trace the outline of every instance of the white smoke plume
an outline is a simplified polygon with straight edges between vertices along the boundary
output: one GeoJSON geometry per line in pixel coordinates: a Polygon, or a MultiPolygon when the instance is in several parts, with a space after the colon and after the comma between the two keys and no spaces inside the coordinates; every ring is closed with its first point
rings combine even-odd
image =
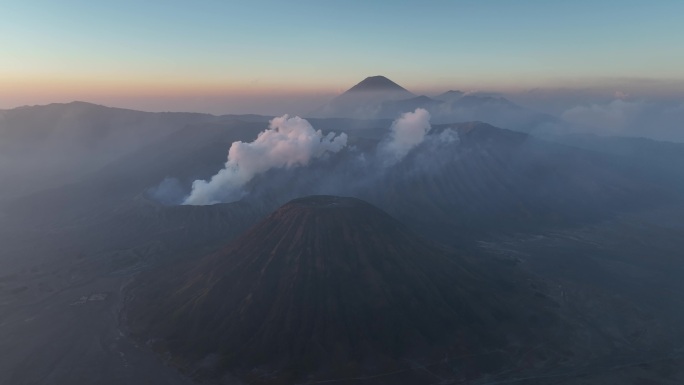
{"type": "Polygon", "coordinates": [[[448,128],[441,132],[438,136],[438,140],[442,143],[446,143],[459,142],[460,138],[457,131],[453,130],[452,128],[448,128]]]}
{"type": "Polygon", "coordinates": [[[378,152],[383,161],[384,166],[390,166],[397,163],[406,156],[408,152],[423,141],[427,132],[431,129],[430,120],[430,114],[426,109],[419,108],[412,112],[408,112],[403,114],[392,123],[389,136],[379,145],[378,152]]]}
{"type": "Polygon", "coordinates": [[[191,194],[185,199],[184,205],[204,205],[239,200],[244,194],[243,187],[256,175],[274,168],[289,168],[308,165],[310,161],[326,154],[338,152],[347,145],[347,136],[344,132],[337,136],[333,133],[324,136],[320,130],[316,131],[306,119],[285,115],[271,120],[268,129],[258,135],[257,139],[250,143],[234,142],[231,146],[225,167],[221,170],[208,181],[200,180],[193,181],[191,194]]]}

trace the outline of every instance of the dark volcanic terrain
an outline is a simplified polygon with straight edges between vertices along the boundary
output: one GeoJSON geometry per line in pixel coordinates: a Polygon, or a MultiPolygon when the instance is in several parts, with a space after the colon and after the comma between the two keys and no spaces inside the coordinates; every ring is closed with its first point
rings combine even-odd
{"type": "MultiPolygon", "coordinates": [[[[530,288],[528,283],[514,275],[503,276],[501,269],[488,269],[473,259],[444,250],[417,236],[382,211],[360,200],[327,196],[314,196],[295,200],[285,205],[222,250],[199,260],[141,278],[139,286],[135,286],[126,316],[132,332],[142,340],[152,339],[155,350],[167,351],[196,372],[199,362],[214,362],[202,369],[220,374],[226,369],[243,379],[260,383],[279,383],[299,380],[362,376],[406,368],[412,360],[423,363],[464,354],[473,355],[462,376],[501,370],[506,363],[502,353],[523,341],[530,344],[541,342],[552,327],[560,324],[552,301],[530,288]]],[[[429,380],[420,373],[403,378],[402,383],[424,383],[429,380]]],[[[386,379],[395,384],[399,378],[386,379]]]]}
{"type": "Polygon", "coordinates": [[[516,267],[516,260],[481,256],[476,258],[443,249],[416,235],[382,211],[358,199],[327,196],[315,196],[292,200],[219,252],[142,277],[130,290],[125,319],[132,335],[150,345],[195,378],[217,380],[227,375],[252,383],[272,384],[334,380],[352,384],[344,379],[399,372],[402,376],[380,376],[374,383],[428,384],[434,382],[434,375],[454,381],[476,380],[515,369],[521,354],[535,347],[535,353],[527,353],[527,369],[572,363],[577,355],[598,357],[610,353],[617,338],[638,346],[640,341],[629,337],[630,327],[609,333],[605,330],[616,325],[592,326],[553,299],[545,284],[516,267]],[[413,370],[429,363],[432,371],[413,370]]]}
{"type": "MultiPolygon", "coordinates": [[[[388,115],[415,106],[431,109],[434,124],[446,116],[463,116],[488,121],[437,124],[398,163],[386,166],[378,150],[388,138],[393,119],[308,119],[316,130],[348,134],[348,147],[299,167],[270,169],[245,184],[241,201],[205,206],[179,205],[196,179],[208,179],[224,166],[228,150],[234,141],[251,142],[267,127],[270,117],[148,113],[77,103],[29,107],[0,112],[0,347],[0,385],[66,384],[190,384],[200,380],[230,383],[365,383],[641,385],[684,384],[684,298],[682,249],[684,236],[684,147],[680,144],[633,138],[562,135],[550,130],[540,137],[491,126],[499,111],[519,109],[498,97],[451,92],[432,98],[416,96],[385,78],[371,78],[351,93],[371,92],[388,115]],[[439,115],[439,107],[456,107],[458,115],[439,115]],[[355,198],[303,197],[312,195],[343,195],[355,198]]],[[[507,118],[508,126],[535,133],[534,128],[507,118]]]]}

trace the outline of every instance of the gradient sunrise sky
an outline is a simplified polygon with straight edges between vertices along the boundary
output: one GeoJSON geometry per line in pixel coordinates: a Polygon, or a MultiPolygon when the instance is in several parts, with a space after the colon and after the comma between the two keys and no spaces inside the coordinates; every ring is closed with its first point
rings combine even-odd
{"type": "Polygon", "coordinates": [[[280,109],[293,109],[331,97],[367,76],[383,74],[415,92],[434,93],[450,89],[518,90],[542,87],[586,87],[604,84],[681,84],[684,79],[684,0],[620,1],[500,1],[324,1],[128,1],[34,0],[16,1],[0,0],[0,109],[21,105],[82,100],[149,110],[187,110],[213,112],[261,112],[280,99],[280,109]]]}

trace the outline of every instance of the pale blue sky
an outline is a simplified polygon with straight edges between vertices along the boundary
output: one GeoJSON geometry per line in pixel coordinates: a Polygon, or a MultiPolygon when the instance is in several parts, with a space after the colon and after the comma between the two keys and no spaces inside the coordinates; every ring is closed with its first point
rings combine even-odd
{"type": "Polygon", "coordinates": [[[412,89],[429,91],[447,88],[514,88],[583,85],[608,79],[684,79],[684,0],[620,1],[397,1],[164,1],[16,1],[0,0],[0,107],[14,103],[8,89],[24,104],[33,97],[87,96],[181,94],[185,92],[193,95],[281,93],[335,93],[370,75],[383,74],[412,89]]]}

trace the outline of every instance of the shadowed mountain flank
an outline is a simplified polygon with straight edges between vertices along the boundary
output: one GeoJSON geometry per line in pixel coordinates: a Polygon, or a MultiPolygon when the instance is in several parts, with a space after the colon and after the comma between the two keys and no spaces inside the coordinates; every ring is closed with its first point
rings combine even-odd
{"type": "MultiPolygon", "coordinates": [[[[171,354],[181,367],[212,377],[228,372],[251,383],[286,383],[307,378],[325,379],[411,368],[411,361],[422,362],[467,354],[474,355],[468,362],[468,369],[481,374],[500,369],[506,362],[503,351],[520,341],[530,342],[544,337],[547,326],[560,322],[550,309],[556,305],[550,299],[513,280],[521,279],[516,273],[504,278],[500,267],[488,269],[479,261],[444,250],[415,235],[383,211],[359,199],[328,196],[312,196],[294,200],[283,206],[221,251],[201,259],[143,279],[132,292],[126,319],[133,335],[154,341],[153,348],[171,354]],[[198,362],[212,363],[198,369],[198,362]]],[[[431,378],[423,373],[411,373],[400,377],[386,378],[393,383],[423,383],[431,378]]]]}

